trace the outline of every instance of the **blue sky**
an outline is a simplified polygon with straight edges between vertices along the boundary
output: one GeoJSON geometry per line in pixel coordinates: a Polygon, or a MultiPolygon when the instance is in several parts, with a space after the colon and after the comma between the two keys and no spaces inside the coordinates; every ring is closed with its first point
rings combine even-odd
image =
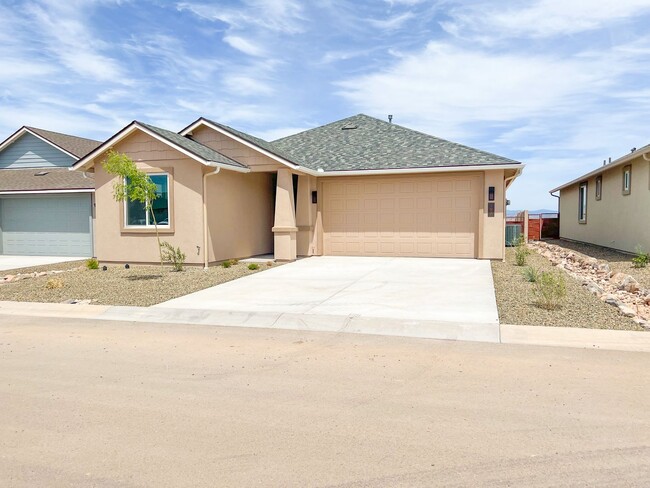
{"type": "Polygon", "coordinates": [[[513,208],[556,207],[548,190],[634,148],[650,143],[650,0],[617,0],[437,1],[403,0],[347,1],[245,0],[233,1],[63,0],[0,1],[0,136],[4,138],[24,124],[103,140],[135,118],[178,131],[201,114],[270,140],[361,112],[381,118],[393,113],[396,123],[528,163],[523,176],[515,182],[509,194],[513,208]]]}

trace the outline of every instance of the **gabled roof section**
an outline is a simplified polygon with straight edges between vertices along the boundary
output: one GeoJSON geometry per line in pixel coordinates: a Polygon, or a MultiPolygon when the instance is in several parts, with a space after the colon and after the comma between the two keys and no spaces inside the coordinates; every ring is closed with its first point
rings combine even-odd
{"type": "Polygon", "coordinates": [[[24,134],[29,133],[42,140],[72,157],[77,159],[98,147],[102,143],[99,141],[65,134],[27,126],[23,126],[6,139],[0,145],[0,151],[14,142],[24,134]]]}
{"type": "Polygon", "coordinates": [[[24,192],[69,190],[92,190],[95,186],[93,178],[87,176],[81,172],[73,172],[66,168],[33,168],[29,169],[11,169],[3,170],[0,179],[0,192],[14,192],[19,193],[24,192]]]}
{"type": "Polygon", "coordinates": [[[642,157],[646,161],[650,161],[650,144],[631,152],[607,164],[601,166],[594,170],[555,188],[549,191],[551,194],[555,192],[584,181],[610,170],[618,167],[638,157],[642,157]]]}
{"type": "Polygon", "coordinates": [[[120,141],[135,131],[139,130],[164,143],[195,160],[207,166],[221,167],[235,171],[244,172],[249,172],[248,167],[198,142],[174,132],[141,122],[135,120],[97,148],[80,159],[71,169],[84,169],[97,156],[107,150],[120,141]]]}
{"type": "Polygon", "coordinates": [[[360,114],[274,141],[272,146],[300,164],[313,170],[336,171],[389,170],[500,165],[523,165],[517,161],[442,139],[362,114],[360,114]]]}
{"type": "Polygon", "coordinates": [[[252,146],[262,152],[274,157],[291,166],[298,166],[299,164],[291,159],[291,156],[285,153],[273,144],[265,140],[236,129],[224,124],[219,123],[203,117],[201,117],[178,133],[184,136],[188,134],[198,126],[204,125],[220,132],[225,133],[247,145],[252,146]]]}

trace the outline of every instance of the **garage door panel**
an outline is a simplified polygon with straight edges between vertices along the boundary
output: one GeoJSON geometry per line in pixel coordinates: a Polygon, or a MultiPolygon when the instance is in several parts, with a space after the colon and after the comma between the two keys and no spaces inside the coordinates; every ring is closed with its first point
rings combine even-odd
{"type": "Polygon", "coordinates": [[[0,200],[0,224],[3,254],[28,255],[77,256],[92,256],[91,205],[90,195],[84,195],[74,195],[21,198],[17,197],[11,198],[7,197],[0,200]]]}
{"type": "Polygon", "coordinates": [[[375,177],[361,178],[357,181],[344,183],[332,180],[324,182],[323,229],[324,254],[345,255],[476,257],[476,240],[481,190],[481,175],[474,174],[459,176],[375,177]]]}

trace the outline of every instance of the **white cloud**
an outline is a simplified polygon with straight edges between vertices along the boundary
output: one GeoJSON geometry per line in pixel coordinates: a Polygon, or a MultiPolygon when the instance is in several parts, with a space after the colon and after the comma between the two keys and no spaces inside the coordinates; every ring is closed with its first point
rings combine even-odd
{"type": "Polygon", "coordinates": [[[255,43],[251,41],[240,36],[231,35],[227,35],[222,39],[232,47],[242,52],[251,56],[262,57],[266,56],[266,51],[261,47],[255,43]]]}
{"type": "Polygon", "coordinates": [[[447,31],[461,37],[476,35],[487,38],[514,38],[518,37],[539,38],[572,34],[601,28],[617,21],[636,18],[641,14],[650,12],[650,2],[646,0],[537,0],[533,2],[509,2],[505,5],[489,2],[459,6],[451,11],[452,20],[441,24],[447,31]]]}
{"type": "Polygon", "coordinates": [[[386,19],[369,19],[368,21],[372,26],[376,28],[381,29],[393,30],[401,28],[406,22],[414,18],[414,14],[411,12],[406,12],[399,15],[394,16],[386,19]]]}
{"type": "Polygon", "coordinates": [[[263,95],[268,95],[272,94],[274,90],[273,87],[264,81],[243,75],[237,74],[228,74],[223,78],[223,83],[230,93],[240,96],[263,95]]]}

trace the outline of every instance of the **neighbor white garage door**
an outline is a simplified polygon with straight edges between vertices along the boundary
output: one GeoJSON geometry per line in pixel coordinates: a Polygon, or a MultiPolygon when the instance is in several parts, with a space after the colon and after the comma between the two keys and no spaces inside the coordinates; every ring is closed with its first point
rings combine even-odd
{"type": "Polygon", "coordinates": [[[482,174],[473,173],[450,176],[376,177],[355,177],[325,180],[323,184],[323,242],[325,255],[454,257],[477,258],[478,228],[482,182],[482,174]]]}
{"type": "Polygon", "coordinates": [[[82,194],[30,197],[0,197],[0,234],[1,244],[0,253],[7,255],[28,255],[73,256],[85,257],[93,255],[91,223],[91,196],[87,193],[82,194]]]}

